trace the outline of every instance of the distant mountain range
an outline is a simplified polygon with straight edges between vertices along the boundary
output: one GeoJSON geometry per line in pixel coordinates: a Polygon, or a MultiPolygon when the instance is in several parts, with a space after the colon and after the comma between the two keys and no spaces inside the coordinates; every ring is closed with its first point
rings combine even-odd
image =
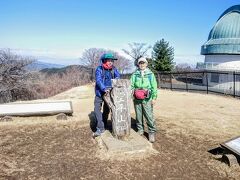
{"type": "Polygon", "coordinates": [[[70,66],[66,66],[61,68],[47,68],[40,70],[40,72],[45,73],[49,75],[53,74],[58,73],[58,74],[65,73],[68,71],[75,71],[87,73],[91,75],[93,75],[93,70],[94,69],[90,68],[80,65],[68,65],[70,66]]]}
{"type": "Polygon", "coordinates": [[[64,65],[56,64],[48,63],[40,61],[34,61],[33,63],[28,65],[27,68],[28,69],[32,71],[39,71],[43,69],[52,68],[62,68],[66,66],[64,65]]]}

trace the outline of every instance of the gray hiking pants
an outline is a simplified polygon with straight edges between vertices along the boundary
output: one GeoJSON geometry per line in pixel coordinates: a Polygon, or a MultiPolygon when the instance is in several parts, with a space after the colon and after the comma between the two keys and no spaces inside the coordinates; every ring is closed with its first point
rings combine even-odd
{"type": "Polygon", "coordinates": [[[139,132],[143,132],[144,130],[143,116],[144,118],[145,116],[147,127],[148,125],[148,132],[152,133],[156,132],[156,128],[155,121],[153,117],[153,108],[151,102],[151,101],[146,102],[146,103],[134,101],[134,105],[136,116],[136,122],[137,128],[139,132]]]}

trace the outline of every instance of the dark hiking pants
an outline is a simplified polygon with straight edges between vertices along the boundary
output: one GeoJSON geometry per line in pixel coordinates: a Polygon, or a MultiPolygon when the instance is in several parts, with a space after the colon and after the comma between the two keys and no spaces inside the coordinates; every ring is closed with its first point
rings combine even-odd
{"type": "Polygon", "coordinates": [[[96,96],[95,95],[94,106],[94,111],[97,122],[97,129],[101,130],[99,131],[104,131],[107,126],[107,121],[110,110],[106,103],[107,102],[104,102],[103,98],[96,96]],[[101,112],[102,106],[103,103],[103,113],[101,112]]]}

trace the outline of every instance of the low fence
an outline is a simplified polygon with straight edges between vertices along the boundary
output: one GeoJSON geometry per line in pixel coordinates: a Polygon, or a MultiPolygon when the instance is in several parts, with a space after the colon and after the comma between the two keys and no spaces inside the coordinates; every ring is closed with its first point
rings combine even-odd
{"type": "MultiPolygon", "coordinates": [[[[221,94],[230,95],[234,97],[240,97],[240,72],[226,71],[190,71],[186,72],[159,72],[155,74],[158,83],[158,87],[160,88],[164,88],[173,90],[196,91],[204,92],[209,93],[217,93],[221,94]]],[[[130,74],[125,74],[120,77],[123,78],[130,78],[130,74]]]]}

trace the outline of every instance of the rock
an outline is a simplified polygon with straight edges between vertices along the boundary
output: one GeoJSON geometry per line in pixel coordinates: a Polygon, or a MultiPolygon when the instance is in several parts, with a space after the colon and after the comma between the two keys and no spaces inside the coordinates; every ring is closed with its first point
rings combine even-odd
{"type": "Polygon", "coordinates": [[[130,135],[131,125],[131,119],[130,110],[131,98],[130,81],[126,79],[114,79],[113,81],[112,79],[112,84],[113,88],[112,88],[111,92],[104,95],[104,99],[107,103],[111,111],[112,126],[113,132],[114,137],[124,140],[125,139],[130,135]]]}
{"type": "Polygon", "coordinates": [[[63,113],[59,113],[56,117],[57,120],[67,120],[67,115],[63,113]]]}
{"type": "Polygon", "coordinates": [[[13,118],[10,116],[5,116],[1,118],[0,119],[1,122],[13,121],[13,118]]]}
{"type": "Polygon", "coordinates": [[[222,159],[222,161],[230,166],[230,167],[235,166],[239,166],[239,164],[236,156],[232,154],[223,154],[222,159]]]}

